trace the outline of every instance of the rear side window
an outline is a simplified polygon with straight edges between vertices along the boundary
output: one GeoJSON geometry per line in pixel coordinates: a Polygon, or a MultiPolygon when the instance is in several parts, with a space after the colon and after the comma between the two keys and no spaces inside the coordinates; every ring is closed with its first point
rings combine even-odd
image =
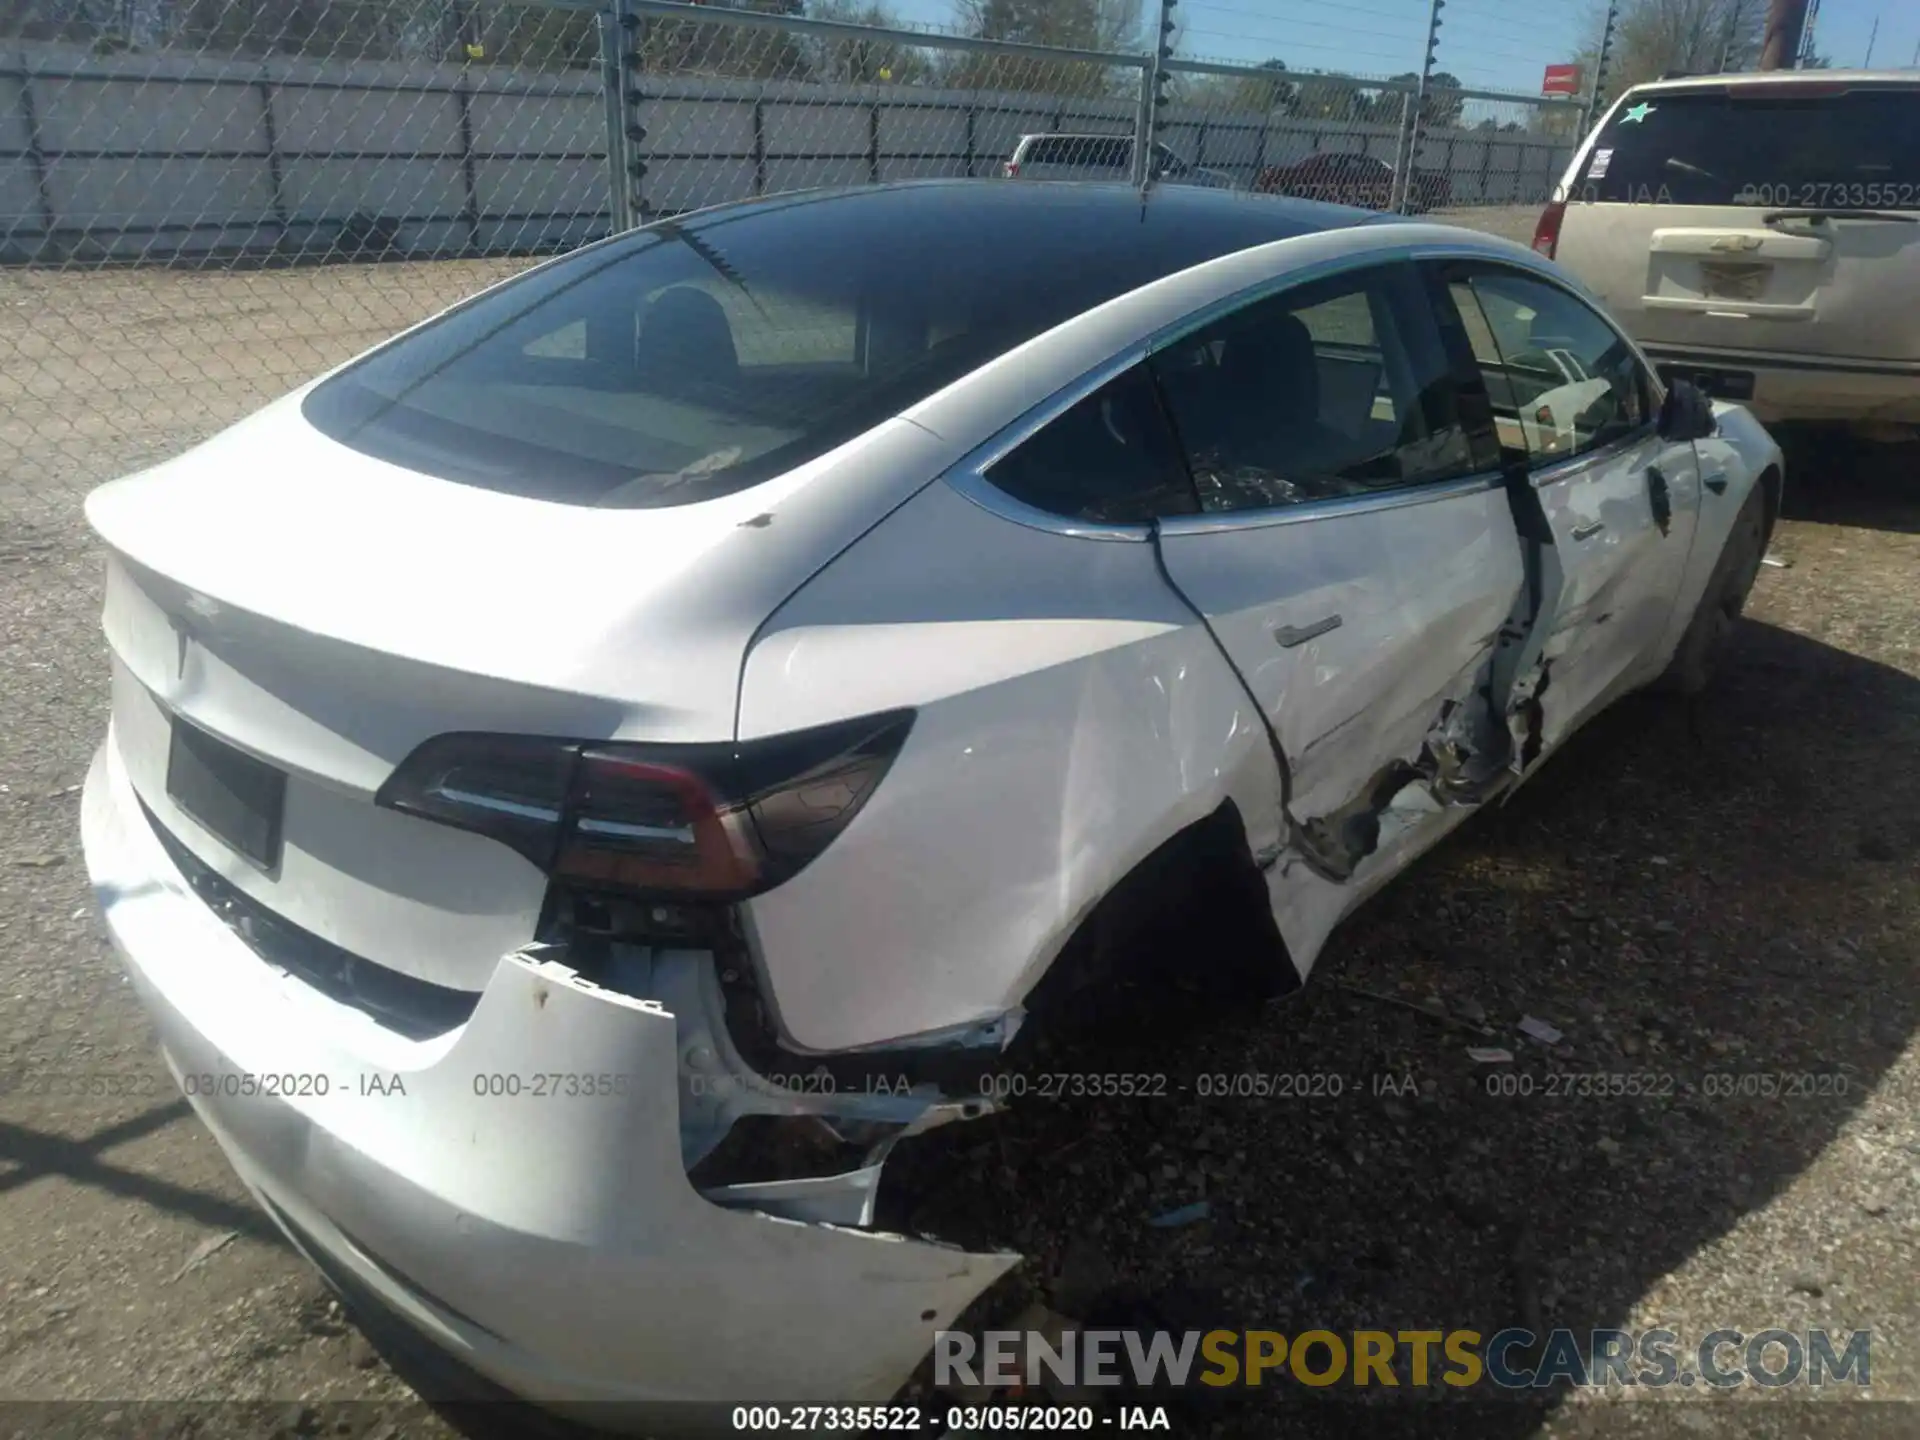
{"type": "Polygon", "coordinates": [[[1145,208],[1132,192],[956,183],[887,188],[759,202],[657,226],[579,251],[484,294],[348,366],[307,395],[302,412],[320,432],[367,455],[457,482],[558,503],[647,509],[703,501],[780,475],[856,437],[1022,342],[1083,311],[1168,273],[1230,251],[1299,232],[1285,213],[1263,204],[1200,203],[1177,194],[1145,208]]]}
{"type": "Polygon", "coordinates": [[[1449,293],[1484,376],[1498,433],[1505,449],[1526,452],[1534,465],[1555,463],[1633,435],[1649,421],[1650,391],[1642,366],[1619,334],[1584,302],[1546,282],[1503,269],[1457,270],[1449,279],[1449,293]]]}
{"type": "Polygon", "coordinates": [[[1199,508],[1145,366],[1136,366],[1079,402],[985,472],[994,486],[1024,503],[1056,515],[1106,523],[1138,523],[1160,516],[1192,513],[1199,508]]]}
{"type": "Polygon", "coordinates": [[[1841,85],[1731,86],[1711,92],[1643,92],[1615,111],[1594,144],[1568,198],[1579,201],[1646,204],[1828,208],[1920,209],[1920,86],[1878,89],[1841,85]]]}
{"type": "Polygon", "coordinates": [[[1475,469],[1472,448],[1457,408],[1452,374],[1425,307],[1404,267],[1383,267],[1306,286],[1248,306],[1167,348],[1154,363],[1205,511],[1253,509],[1363,494],[1464,475],[1475,469]]]}
{"type": "Polygon", "coordinates": [[[1069,166],[1088,169],[1127,170],[1131,164],[1131,140],[1125,137],[1053,137],[1033,141],[1025,158],[1026,163],[1069,166]]]}

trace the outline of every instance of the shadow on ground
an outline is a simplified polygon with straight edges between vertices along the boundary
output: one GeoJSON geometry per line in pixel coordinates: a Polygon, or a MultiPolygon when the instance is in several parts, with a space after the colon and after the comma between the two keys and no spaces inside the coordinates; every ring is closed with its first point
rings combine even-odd
{"type": "Polygon", "coordinates": [[[1780,428],[1778,434],[1788,464],[1785,518],[1819,524],[1845,526],[1920,535],[1920,443],[1892,445],[1861,441],[1833,430],[1780,428]]]}

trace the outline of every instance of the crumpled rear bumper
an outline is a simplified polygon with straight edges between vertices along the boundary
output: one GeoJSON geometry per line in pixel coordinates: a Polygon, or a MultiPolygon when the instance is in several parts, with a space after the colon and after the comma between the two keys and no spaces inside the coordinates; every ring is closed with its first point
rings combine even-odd
{"type": "Polygon", "coordinates": [[[358,1287],[440,1351],[515,1394],[547,1404],[887,1400],[943,1327],[1016,1260],[866,1231],[717,1207],[689,1185],[679,1142],[676,1020],[658,1004],[599,989],[554,962],[504,956],[467,1024],[427,1042],[408,1041],[263,963],[187,887],[145,819],[109,736],[88,777],[82,815],[87,864],[113,941],[156,1026],[168,1064],[238,1172],[284,1228],[344,1288],[358,1287]]]}

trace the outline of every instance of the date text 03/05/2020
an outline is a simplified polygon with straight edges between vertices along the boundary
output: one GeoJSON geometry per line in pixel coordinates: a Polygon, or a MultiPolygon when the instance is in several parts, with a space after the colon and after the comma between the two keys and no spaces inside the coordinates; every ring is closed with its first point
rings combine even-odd
{"type": "MultiPolygon", "coordinates": [[[[337,1075],[320,1072],[183,1072],[177,1077],[181,1089],[187,1096],[289,1098],[348,1096],[375,1098],[407,1096],[406,1076],[400,1071],[368,1071],[337,1075]]],[[[471,1081],[475,1096],[508,1099],[618,1099],[633,1094],[632,1077],[621,1072],[476,1072],[471,1081]]]]}
{"type": "Polygon", "coordinates": [[[1171,1422],[1166,1406],[1130,1405],[1110,1409],[1084,1405],[954,1405],[942,1409],[908,1405],[807,1405],[746,1405],[733,1407],[729,1423],[735,1432],[817,1434],[821,1432],[884,1433],[951,1436],[1010,1431],[1067,1433],[1106,1430],[1171,1431],[1171,1422]]]}

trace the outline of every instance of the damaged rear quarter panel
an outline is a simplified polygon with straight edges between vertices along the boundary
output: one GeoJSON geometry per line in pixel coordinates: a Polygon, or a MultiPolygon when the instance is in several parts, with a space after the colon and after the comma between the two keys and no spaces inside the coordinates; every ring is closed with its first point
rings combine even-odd
{"type": "Polygon", "coordinates": [[[798,878],[749,902],[745,915],[781,1027],[796,1046],[823,1051],[869,1045],[998,1015],[1018,1003],[1094,904],[1159,843],[1233,799],[1257,854],[1278,843],[1279,774],[1263,724],[1208,635],[1160,576],[1151,544],[1091,540],[1028,528],[996,516],[939,483],[904,506],[777,611],[747,659],[739,731],[744,739],[904,705],[919,709],[908,744],[855,822],[798,878]]]}

